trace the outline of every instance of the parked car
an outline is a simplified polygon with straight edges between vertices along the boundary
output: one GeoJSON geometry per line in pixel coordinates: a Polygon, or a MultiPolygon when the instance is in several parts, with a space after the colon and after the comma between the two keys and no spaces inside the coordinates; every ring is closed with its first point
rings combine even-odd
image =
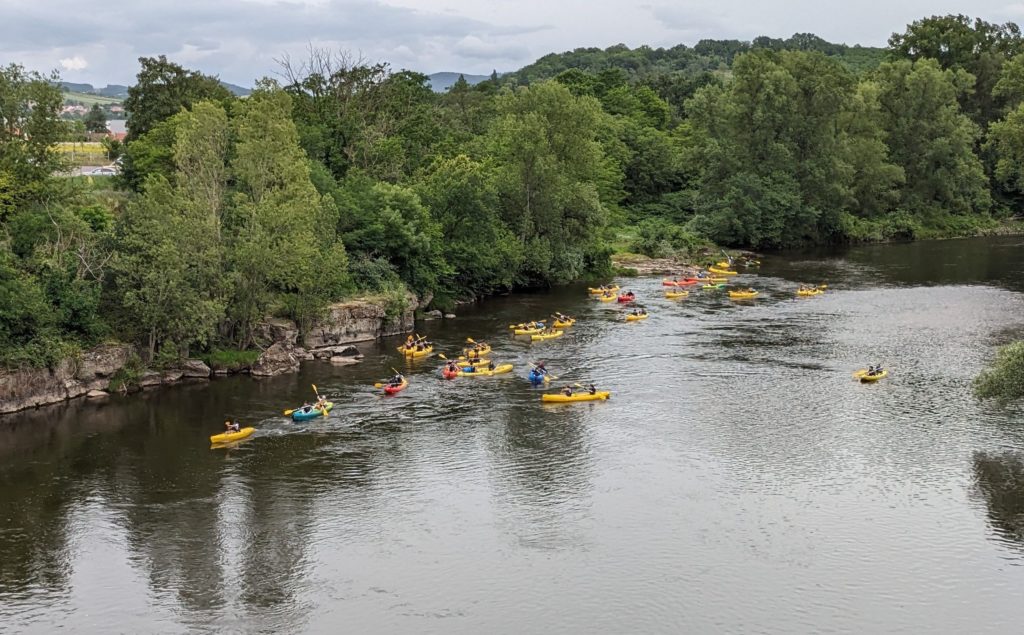
{"type": "Polygon", "coordinates": [[[84,174],[91,175],[99,175],[110,176],[118,174],[118,170],[112,167],[99,167],[89,171],[84,174]]]}

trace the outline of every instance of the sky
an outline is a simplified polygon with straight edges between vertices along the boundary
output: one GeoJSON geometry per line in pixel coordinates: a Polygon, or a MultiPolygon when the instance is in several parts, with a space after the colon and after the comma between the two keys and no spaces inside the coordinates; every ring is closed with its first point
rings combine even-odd
{"type": "Polygon", "coordinates": [[[1024,1],[990,0],[659,0],[311,0],[136,0],[132,2],[85,2],[81,0],[0,0],[0,64],[15,62],[35,71],[58,70],[64,80],[98,85],[133,83],[138,57],[165,54],[175,62],[244,86],[281,70],[276,60],[287,56],[299,61],[311,45],[422,72],[454,71],[478,75],[515,70],[546,54],[585,47],[693,44],[703,38],[749,40],[759,35],[785,38],[797,32],[812,32],[830,41],[883,47],[892,31],[902,31],[909,22],[931,14],[964,13],[993,22],[1024,22],[1024,1]]]}

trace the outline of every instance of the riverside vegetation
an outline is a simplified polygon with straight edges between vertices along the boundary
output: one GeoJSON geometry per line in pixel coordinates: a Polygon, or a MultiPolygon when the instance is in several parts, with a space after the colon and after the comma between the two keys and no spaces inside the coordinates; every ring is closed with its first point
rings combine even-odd
{"type": "Polygon", "coordinates": [[[710,243],[756,249],[832,243],[937,237],[997,231],[1019,208],[1024,187],[1024,41],[1017,26],[950,16],[922,19],[891,38],[888,50],[834,45],[806,33],[786,40],[704,41],[694,47],[585,49],[547,57],[515,73],[473,85],[458,80],[444,95],[431,92],[424,75],[313,49],[303,62],[283,61],[282,81],[263,79],[248,98],[236,98],[215,79],[160,58],[145,58],[125,105],[129,118],[122,176],[94,181],[58,178],[63,155],[55,149],[67,131],[57,116],[62,97],[55,79],[11,65],[0,69],[0,360],[5,366],[48,365],[108,338],[135,342],[151,365],[194,355],[244,357],[259,322],[269,315],[288,317],[305,329],[335,300],[362,293],[381,296],[391,312],[403,311],[410,291],[444,309],[459,300],[519,287],[550,285],[610,272],[614,250],[683,257],[710,243]]]}

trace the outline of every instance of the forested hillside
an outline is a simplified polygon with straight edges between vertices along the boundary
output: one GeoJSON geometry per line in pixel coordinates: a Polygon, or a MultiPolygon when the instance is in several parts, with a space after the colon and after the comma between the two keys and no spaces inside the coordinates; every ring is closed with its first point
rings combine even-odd
{"type": "Polygon", "coordinates": [[[882,62],[874,50],[832,45],[807,34],[784,41],[702,42],[693,48],[581,51],[544,58],[514,74],[434,94],[425,75],[362,63],[323,50],[257,85],[252,95],[239,99],[214,78],[158,58],[145,58],[125,103],[129,116],[123,176],[90,182],[59,177],[60,89],[49,78],[13,65],[0,69],[0,192],[0,350],[5,364],[51,364],[79,347],[112,337],[138,342],[148,357],[166,361],[197,351],[251,347],[255,325],[266,315],[287,316],[306,326],[332,301],[354,294],[376,294],[398,311],[410,290],[444,308],[455,300],[518,287],[550,285],[609,272],[613,250],[682,255],[708,242],[753,248],[958,235],[990,230],[1019,210],[1024,179],[1024,61],[1018,27],[949,16],[920,20],[893,36],[882,62]]]}

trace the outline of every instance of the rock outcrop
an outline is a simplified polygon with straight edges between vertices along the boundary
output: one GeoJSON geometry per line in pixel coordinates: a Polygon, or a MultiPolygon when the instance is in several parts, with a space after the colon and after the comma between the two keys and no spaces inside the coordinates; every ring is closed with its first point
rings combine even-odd
{"type": "Polygon", "coordinates": [[[184,378],[190,379],[209,378],[211,374],[211,369],[206,363],[201,360],[195,359],[187,359],[182,362],[179,367],[184,378]]]}
{"type": "Polygon", "coordinates": [[[124,367],[134,352],[133,346],[122,344],[101,345],[85,352],[79,358],[62,360],[54,369],[0,370],[0,413],[7,413],[83,396],[94,390],[103,390],[107,388],[111,376],[124,367]]]}
{"type": "Polygon", "coordinates": [[[413,311],[416,303],[414,298],[408,302],[408,308],[400,317],[388,318],[384,305],[363,300],[335,303],[329,307],[326,317],[310,328],[301,341],[302,346],[311,350],[354,342],[374,340],[378,338],[408,332],[414,328],[414,316],[413,311]]]}
{"type": "Polygon", "coordinates": [[[267,349],[252,367],[250,372],[253,376],[270,377],[289,372],[294,372],[299,369],[300,357],[295,354],[295,349],[282,342],[278,342],[267,349]]]}

